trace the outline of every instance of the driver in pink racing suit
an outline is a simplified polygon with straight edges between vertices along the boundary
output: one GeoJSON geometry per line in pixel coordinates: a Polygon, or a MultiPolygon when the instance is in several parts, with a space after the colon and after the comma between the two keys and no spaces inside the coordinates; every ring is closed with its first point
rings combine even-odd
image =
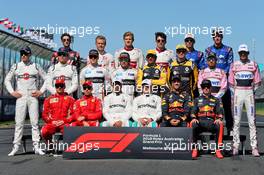
{"type": "Polygon", "coordinates": [[[198,86],[200,94],[202,94],[201,83],[204,79],[210,80],[212,85],[211,90],[212,95],[220,99],[221,99],[224,94],[225,94],[227,87],[227,79],[226,74],[222,69],[218,68],[216,68],[216,55],[213,53],[211,53],[207,58],[208,69],[207,67],[199,72],[198,81],[198,86]]]}
{"type": "Polygon", "coordinates": [[[257,134],[255,120],[256,122],[255,109],[255,90],[259,87],[261,83],[261,79],[259,71],[258,66],[254,61],[249,60],[248,56],[249,52],[247,45],[243,44],[239,46],[238,53],[240,57],[240,60],[234,62],[231,66],[229,73],[229,78],[228,80],[230,84],[230,88],[233,93],[234,101],[233,112],[234,110],[234,116],[233,139],[233,155],[238,155],[238,149],[240,142],[239,131],[240,127],[240,123],[243,106],[244,102],[245,103],[247,114],[249,126],[250,134],[250,141],[252,149],[252,155],[256,157],[260,156],[258,151],[257,144],[257,134]]]}

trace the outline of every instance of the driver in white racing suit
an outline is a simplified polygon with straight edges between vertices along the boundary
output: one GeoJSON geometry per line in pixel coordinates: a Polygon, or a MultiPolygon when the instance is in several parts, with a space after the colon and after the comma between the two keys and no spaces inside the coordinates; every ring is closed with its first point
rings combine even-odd
{"type": "Polygon", "coordinates": [[[143,94],[135,98],[133,102],[133,110],[132,117],[135,122],[133,123],[133,127],[156,127],[158,126],[156,121],[160,119],[162,115],[161,103],[161,99],[159,96],[152,94],[152,85],[151,80],[147,79],[146,79],[142,81],[143,94]]]}
{"type": "Polygon", "coordinates": [[[112,85],[113,83],[113,92],[105,97],[104,99],[103,106],[103,115],[106,120],[101,124],[102,126],[121,127],[127,127],[132,126],[132,122],[128,120],[131,118],[132,112],[132,102],[130,97],[122,92],[122,80],[116,79],[114,79],[112,85]]]}
{"type": "Polygon", "coordinates": [[[38,76],[45,80],[46,73],[43,70],[39,65],[34,63],[30,61],[31,51],[30,47],[25,47],[20,50],[21,62],[17,63],[13,65],[5,78],[5,85],[9,93],[16,98],[15,119],[15,130],[13,143],[13,147],[12,151],[7,156],[14,156],[18,152],[21,141],[23,135],[23,131],[24,123],[26,117],[27,109],[28,108],[30,120],[32,128],[32,135],[33,147],[35,154],[41,155],[46,154],[39,148],[40,134],[38,124],[39,115],[38,100],[37,98],[42,95],[45,91],[45,83],[39,91],[37,88],[37,80],[38,76]],[[14,76],[17,85],[15,90],[13,89],[11,81],[14,76]]]}
{"type": "Polygon", "coordinates": [[[66,52],[60,51],[62,52],[58,52],[58,61],[60,61],[56,64],[51,66],[48,71],[46,83],[47,87],[51,94],[55,94],[56,93],[55,82],[58,79],[62,79],[65,81],[66,89],[65,87],[65,92],[70,95],[71,94],[77,90],[78,86],[78,77],[77,73],[76,66],[68,64],[67,64],[69,57],[69,56],[68,52],[66,52]]]}
{"type": "Polygon", "coordinates": [[[83,68],[80,73],[80,84],[82,89],[82,84],[87,80],[91,81],[93,85],[93,95],[103,101],[103,99],[106,93],[105,92],[105,91],[110,92],[109,79],[109,75],[106,69],[98,65],[99,53],[97,50],[93,49],[89,51],[89,54],[90,64],[83,68]]]}
{"type": "Polygon", "coordinates": [[[122,82],[122,93],[129,95],[130,100],[133,100],[135,94],[136,88],[137,70],[133,68],[130,68],[130,55],[126,52],[122,52],[119,57],[120,65],[121,65],[118,69],[113,72],[111,79],[120,79],[122,82]]]}

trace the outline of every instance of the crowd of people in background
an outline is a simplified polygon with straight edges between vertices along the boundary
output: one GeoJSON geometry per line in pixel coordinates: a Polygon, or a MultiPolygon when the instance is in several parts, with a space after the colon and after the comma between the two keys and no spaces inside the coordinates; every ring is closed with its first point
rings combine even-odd
{"type": "MultiPolygon", "coordinates": [[[[186,34],[183,44],[177,44],[175,51],[166,48],[167,36],[161,32],[155,33],[156,49],[148,50],[145,57],[141,49],[135,48],[133,44],[135,38],[133,32],[125,32],[123,36],[124,46],[115,52],[114,56],[105,51],[106,43],[106,38],[100,34],[95,40],[96,49],[90,49],[86,66],[81,69],[80,54],[71,49],[71,36],[66,33],[61,36],[63,47],[53,54],[51,60],[52,64],[46,73],[40,66],[30,61],[31,49],[27,47],[20,49],[21,61],[13,65],[10,71],[5,78],[5,84],[8,91],[12,96],[16,97],[15,132],[12,151],[7,155],[12,156],[18,152],[23,132],[23,127],[26,115],[26,111],[28,108],[32,129],[33,148],[36,154],[46,154],[39,148],[40,134],[45,141],[51,141],[52,135],[58,132],[63,132],[64,126],[111,127],[189,127],[193,129],[193,143],[197,142],[197,138],[201,132],[208,131],[216,134],[216,149],[215,154],[217,158],[223,159],[222,151],[219,147],[223,144],[224,126],[223,120],[225,119],[226,134],[233,136],[233,155],[238,155],[240,122],[243,104],[245,103],[246,107],[250,133],[250,140],[253,156],[259,157],[255,119],[255,101],[254,92],[260,86],[261,78],[257,64],[249,58],[249,50],[246,44],[241,44],[237,52],[240,59],[236,61],[233,60],[233,48],[223,44],[223,33],[219,30],[215,30],[212,34],[213,42],[212,46],[206,48],[205,52],[197,51],[194,46],[196,41],[193,34],[186,34]],[[42,115],[44,123],[40,133],[38,126],[38,98],[47,90],[52,94],[45,99],[42,115]],[[40,75],[45,81],[41,88],[37,88],[36,79],[40,75]],[[12,86],[11,81],[14,76],[17,85],[15,90],[12,86]]],[[[198,149],[194,147],[192,153],[193,158],[198,157],[198,149]]]]}

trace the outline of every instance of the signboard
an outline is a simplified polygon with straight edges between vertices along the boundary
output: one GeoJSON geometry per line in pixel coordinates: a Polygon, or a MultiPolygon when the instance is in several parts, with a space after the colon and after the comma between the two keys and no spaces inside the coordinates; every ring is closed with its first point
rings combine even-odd
{"type": "Polygon", "coordinates": [[[105,159],[103,158],[120,159],[126,158],[145,159],[192,159],[191,155],[191,151],[192,129],[183,127],[175,128],[131,128],[125,127],[121,128],[99,127],[65,127],[64,134],[64,142],[63,144],[64,148],[63,157],[69,159],[105,159]]]}

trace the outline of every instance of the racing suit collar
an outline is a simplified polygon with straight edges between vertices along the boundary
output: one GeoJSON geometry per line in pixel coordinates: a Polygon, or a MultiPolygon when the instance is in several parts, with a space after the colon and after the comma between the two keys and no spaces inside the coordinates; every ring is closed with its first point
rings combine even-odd
{"type": "Polygon", "coordinates": [[[67,66],[69,64],[65,63],[67,64],[63,64],[60,62],[56,63],[63,67],[67,66]]]}
{"type": "Polygon", "coordinates": [[[212,95],[213,94],[208,95],[202,94],[203,97],[207,99],[211,97],[212,95]]]}
{"type": "Polygon", "coordinates": [[[129,65],[127,68],[123,68],[121,65],[120,68],[124,71],[126,71],[130,69],[129,65]]]}
{"type": "Polygon", "coordinates": [[[154,67],[158,65],[155,63],[153,64],[147,64],[148,67],[154,67]]]}
{"type": "Polygon", "coordinates": [[[104,50],[101,52],[97,51],[99,52],[99,55],[105,55],[107,52],[104,50]]]}
{"type": "Polygon", "coordinates": [[[159,53],[163,52],[167,49],[165,48],[161,49],[157,48],[156,47],[156,51],[159,53]]]}
{"type": "Polygon", "coordinates": [[[66,96],[66,93],[60,94],[57,93],[53,95],[56,97],[62,97],[66,96]]]}
{"type": "Polygon", "coordinates": [[[98,62],[96,65],[89,64],[90,67],[95,68],[99,67],[99,66],[98,62]]]}
{"type": "Polygon", "coordinates": [[[211,71],[214,71],[216,68],[216,66],[212,68],[208,67],[211,71]]]}
{"type": "Polygon", "coordinates": [[[187,61],[186,56],[183,61],[181,61],[177,58],[176,60],[178,64],[181,64],[186,62],[187,61]]]}
{"type": "Polygon", "coordinates": [[[243,64],[246,64],[250,62],[250,59],[247,59],[244,63],[240,58],[240,62],[243,64]]]}
{"type": "Polygon", "coordinates": [[[33,62],[29,60],[28,62],[24,62],[22,61],[24,65],[28,66],[32,64],[33,64],[33,62]]]}
{"type": "Polygon", "coordinates": [[[133,50],[134,48],[133,44],[131,47],[129,47],[125,46],[124,49],[124,50],[129,51],[133,50]]]}
{"type": "Polygon", "coordinates": [[[68,50],[69,52],[74,51],[69,47],[71,46],[67,47],[63,47],[64,50],[68,50]]]}
{"type": "Polygon", "coordinates": [[[181,93],[180,90],[172,90],[172,93],[179,95],[181,93]]]}
{"type": "Polygon", "coordinates": [[[81,98],[85,99],[89,99],[93,97],[92,95],[89,96],[83,95],[83,97],[81,98]]]}
{"type": "Polygon", "coordinates": [[[151,94],[144,94],[145,97],[150,97],[151,94]]]}
{"type": "Polygon", "coordinates": [[[192,48],[188,49],[187,47],[187,54],[188,52],[191,53],[195,51],[194,47],[193,46],[192,48]]]}
{"type": "Polygon", "coordinates": [[[114,92],[115,96],[120,96],[122,93],[123,92],[114,92]]]}
{"type": "Polygon", "coordinates": [[[213,47],[217,49],[220,49],[224,46],[222,42],[221,44],[218,48],[214,43],[213,47]]]}

